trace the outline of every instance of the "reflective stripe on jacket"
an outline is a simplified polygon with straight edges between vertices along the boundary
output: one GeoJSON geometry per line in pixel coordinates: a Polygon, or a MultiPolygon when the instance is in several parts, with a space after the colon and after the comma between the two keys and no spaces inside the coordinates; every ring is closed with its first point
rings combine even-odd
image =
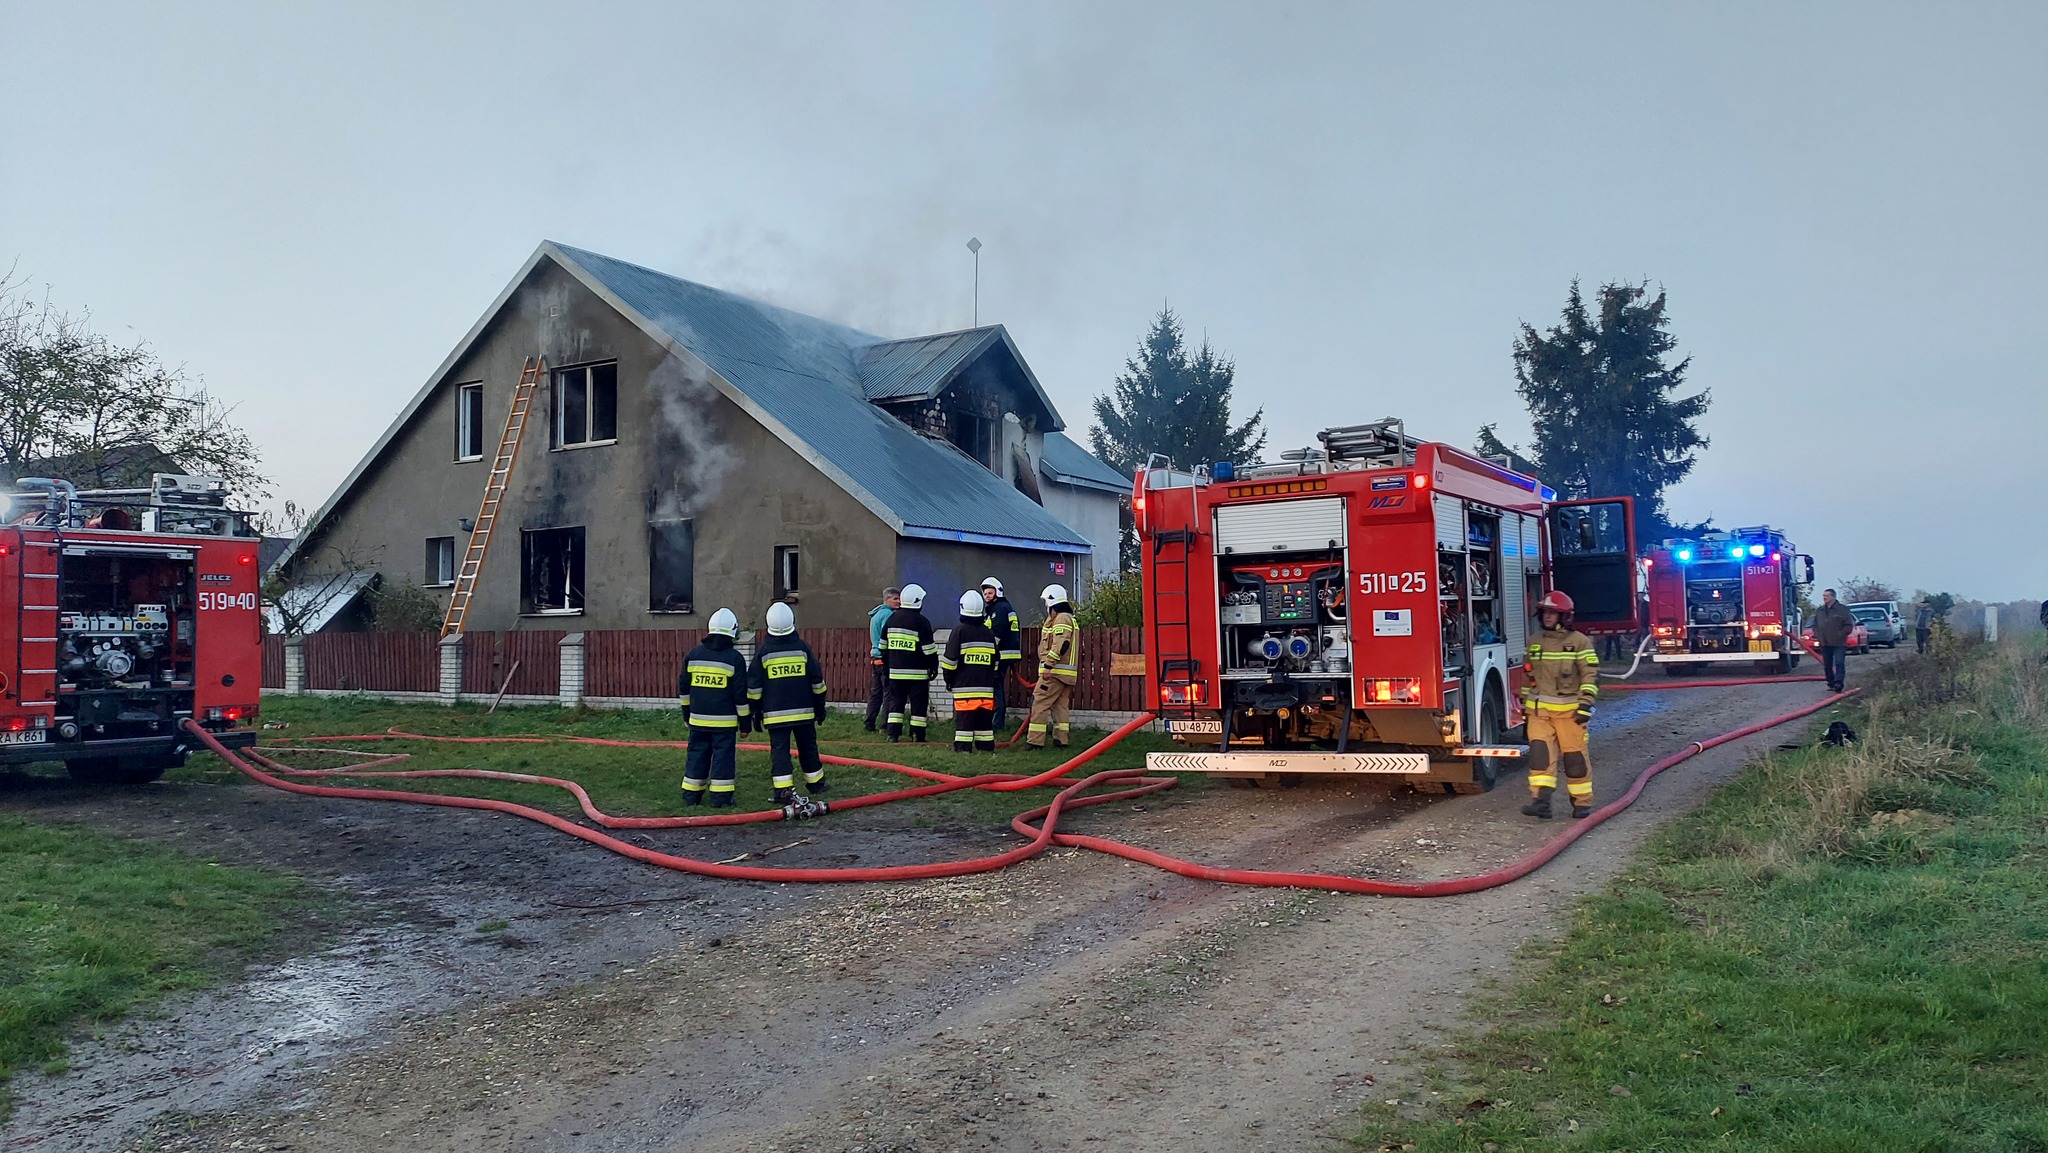
{"type": "Polygon", "coordinates": [[[753,662],[749,683],[749,699],[760,712],[764,726],[771,727],[813,722],[823,707],[827,691],[821,664],[809,645],[794,634],[783,636],[769,636],[753,662]]]}
{"type": "Polygon", "coordinates": [[[937,671],[937,648],[931,623],[916,609],[898,608],[887,619],[883,640],[884,658],[890,679],[896,681],[914,681],[929,680],[937,671]]]}
{"type": "Polygon", "coordinates": [[[1021,624],[1012,604],[1005,598],[1000,597],[989,605],[984,618],[993,635],[998,651],[998,659],[1004,661],[1021,661],[1023,655],[1021,648],[1021,624]]]}
{"type": "Polygon", "coordinates": [[[1589,638],[1575,630],[1559,629],[1543,630],[1533,638],[1527,651],[1527,665],[1522,697],[1525,706],[1548,712],[1569,712],[1594,704],[1598,696],[1598,655],[1589,638]]]}

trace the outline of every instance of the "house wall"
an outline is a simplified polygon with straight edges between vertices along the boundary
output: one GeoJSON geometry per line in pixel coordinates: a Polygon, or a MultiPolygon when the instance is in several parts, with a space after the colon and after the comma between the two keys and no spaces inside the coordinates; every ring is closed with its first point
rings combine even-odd
{"type": "Polygon", "coordinates": [[[761,621],[773,592],[775,546],[800,547],[799,619],[814,627],[861,625],[895,558],[895,535],[885,523],[553,262],[543,260],[465,355],[436,383],[435,390],[293,567],[303,572],[328,571],[344,558],[396,580],[422,581],[427,537],[455,536],[458,562],[468,540],[458,521],[475,516],[525,356],[544,353],[551,369],[616,358],[619,366],[617,443],[551,451],[549,386],[539,389],[467,622],[471,630],[701,628],[718,607],[732,607],[744,623],[761,621]],[[586,601],[581,615],[520,617],[520,530],[577,526],[585,527],[586,601]],[[656,515],[696,518],[694,612],[650,612],[648,520],[656,515]],[[454,461],[457,385],[484,382],[485,460],[454,461]]]}
{"type": "Polygon", "coordinates": [[[1047,584],[1058,583],[1073,589],[1086,587],[1090,562],[1088,557],[909,538],[902,538],[897,547],[897,585],[919,583],[928,591],[925,613],[938,629],[948,627],[957,620],[959,596],[970,588],[979,590],[981,581],[992,574],[1002,581],[1023,622],[1034,625],[1043,616],[1038,594],[1047,584]],[[1065,565],[1065,573],[1056,571],[1054,565],[1065,565]]]}
{"type": "Polygon", "coordinates": [[[1041,492],[1045,509],[1094,545],[1091,563],[1092,573],[1104,577],[1114,576],[1118,572],[1121,528],[1121,496],[1092,489],[1062,484],[1047,480],[1042,482],[1041,492]]]}

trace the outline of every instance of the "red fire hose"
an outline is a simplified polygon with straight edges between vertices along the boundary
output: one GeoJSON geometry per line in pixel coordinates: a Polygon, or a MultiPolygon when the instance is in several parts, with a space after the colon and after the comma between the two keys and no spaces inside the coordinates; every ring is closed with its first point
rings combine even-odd
{"type": "MultiPolygon", "coordinates": [[[[337,770],[293,769],[253,751],[246,760],[189,719],[185,728],[243,774],[265,785],[305,796],[398,802],[501,812],[531,820],[643,863],[721,879],[784,882],[864,882],[932,879],[993,871],[1030,858],[1054,844],[1104,852],[1189,877],[1235,884],[1310,888],[1400,897],[1447,896],[1500,886],[1529,874],[1594,828],[1630,806],[1654,776],[1708,749],[1811,714],[1853,695],[1853,691],[1693,744],[1647,768],[1624,795],[1508,867],[1475,876],[1420,883],[1385,882],[1328,874],[1218,868],[1197,864],[1109,839],[1056,831],[1060,815],[1069,810],[1144,796],[1177,785],[1176,778],[1148,778],[1138,769],[1104,771],[1064,785],[1050,803],[1015,817],[1011,826],[1028,841],[1003,853],[957,861],[860,868],[776,868],[723,864],[648,849],[541,809],[502,800],[396,790],[307,784],[295,778],[350,776],[489,779],[548,785],[570,791],[586,816],[608,830],[699,827],[796,819],[799,806],[758,812],[675,817],[615,817],[599,811],[581,786],[565,779],[488,770],[375,771],[373,767],[403,760],[403,755],[381,757],[337,770]],[[1102,785],[1123,787],[1087,797],[1082,793],[1102,785]]],[[[881,768],[932,781],[928,785],[829,802],[830,810],[843,810],[970,788],[1009,792],[1051,784],[1105,752],[1155,718],[1150,712],[1135,718],[1071,759],[1035,775],[997,774],[964,778],[887,762],[837,757],[822,758],[834,764],[881,768]]],[[[330,741],[431,740],[465,743],[547,743],[547,737],[438,737],[389,732],[361,736],[305,739],[330,741]]],[[[640,742],[568,737],[573,742],[628,747],[680,747],[683,742],[640,742]]]]}

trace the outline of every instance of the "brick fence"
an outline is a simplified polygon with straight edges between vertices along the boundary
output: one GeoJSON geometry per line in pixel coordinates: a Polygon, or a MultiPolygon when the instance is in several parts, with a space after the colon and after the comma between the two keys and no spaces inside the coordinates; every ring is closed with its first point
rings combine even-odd
{"type": "MultiPolygon", "coordinates": [[[[317,633],[302,637],[265,637],[263,652],[263,689],[293,695],[331,695],[353,693],[410,700],[490,700],[502,693],[507,702],[655,708],[671,704],[683,656],[704,637],[698,630],[612,630],[575,633],[552,631],[475,632],[442,639],[430,633],[317,633]]],[[[1080,675],[1073,708],[1084,713],[1132,714],[1145,708],[1143,677],[1110,676],[1110,654],[1141,652],[1140,629],[1083,629],[1080,675]]],[[[823,663],[832,703],[865,704],[871,675],[867,630],[861,628],[811,629],[803,633],[823,663]]],[[[1024,672],[1030,672],[1039,638],[1037,629],[1026,629],[1024,672]]],[[[1013,706],[1027,705],[1031,690],[1013,678],[1008,687],[1013,706]]],[[[949,712],[942,686],[934,686],[934,711],[949,712]]]]}

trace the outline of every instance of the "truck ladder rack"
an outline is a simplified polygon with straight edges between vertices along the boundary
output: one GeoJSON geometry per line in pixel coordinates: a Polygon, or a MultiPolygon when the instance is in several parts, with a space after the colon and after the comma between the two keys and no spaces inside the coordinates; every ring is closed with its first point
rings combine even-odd
{"type": "Polygon", "coordinates": [[[514,392],[501,442],[490,471],[470,540],[457,572],[447,611],[441,629],[441,636],[446,637],[462,630],[492,535],[538,385],[546,376],[545,357],[527,358],[514,392]]]}

